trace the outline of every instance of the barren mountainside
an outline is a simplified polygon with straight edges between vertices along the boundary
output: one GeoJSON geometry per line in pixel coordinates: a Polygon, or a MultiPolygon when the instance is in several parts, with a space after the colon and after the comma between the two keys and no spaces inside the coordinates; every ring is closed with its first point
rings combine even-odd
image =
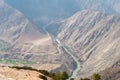
{"type": "Polygon", "coordinates": [[[1,16],[0,21],[0,44],[1,48],[0,46],[1,52],[1,58],[9,58],[14,59],[18,58],[22,59],[26,59],[28,60],[32,58],[32,59],[36,61],[39,59],[35,58],[36,57],[44,53],[44,55],[48,54],[50,52],[52,54],[56,53],[57,51],[54,45],[53,44],[52,39],[42,31],[41,30],[37,30],[39,29],[25,17],[22,13],[17,10],[13,8],[7,4],[2,0],[0,0],[1,4],[0,2],[0,18],[1,16]],[[4,56],[3,52],[6,53],[7,56],[4,56]],[[21,53],[19,54],[16,53],[21,53]],[[23,54],[25,55],[22,55],[23,54]],[[34,56],[33,55],[34,53],[34,56]]]}
{"type": "MultiPolygon", "coordinates": [[[[49,0],[18,0],[20,1],[15,0],[9,1],[11,0],[0,0],[0,64],[4,64],[11,65],[11,63],[22,66],[25,65],[30,66],[36,69],[43,69],[53,72],[65,71],[76,80],[82,78],[86,77],[90,77],[94,73],[100,73],[103,80],[110,80],[119,79],[120,71],[120,37],[120,0],[49,0]]],[[[34,72],[24,71],[20,70],[20,71],[12,69],[5,67],[0,67],[0,79],[6,77],[6,79],[12,76],[17,75],[23,72],[22,77],[29,78],[24,75],[30,75],[35,78],[33,74],[34,72]],[[15,74],[5,75],[9,70],[13,70],[15,74]],[[2,73],[3,70],[6,73],[2,73]]],[[[36,76],[39,74],[35,72],[36,76]]],[[[18,75],[17,77],[21,80],[18,75]]]]}
{"type": "Polygon", "coordinates": [[[120,80],[120,66],[116,67],[110,68],[103,70],[105,71],[100,72],[101,76],[102,76],[102,80],[120,80]]]}
{"type": "Polygon", "coordinates": [[[0,61],[8,63],[12,63],[16,64],[23,63],[22,66],[25,62],[25,64],[33,64],[31,65],[37,68],[47,69],[55,71],[59,71],[59,70],[63,71],[67,71],[71,73],[73,71],[74,67],[74,62],[69,55],[66,55],[64,51],[63,53],[62,49],[59,49],[59,48],[49,35],[45,33],[45,32],[41,30],[29,20],[25,17],[25,15],[20,12],[6,3],[5,4],[4,0],[0,0],[1,4],[0,2],[0,29],[0,61]],[[26,62],[26,61],[31,61],[27,63],[26,62]],[[46,65],[45,66],[42,67],[42,65],[46,65]],[[49,65],[48,67],[47,65],[48,63],[49,65]]]}
{"type": "Polygon", "coordinates": [[[62,30],[59,31],[61,31],[58,35],[58,37],[63,43],[64,44],[70,48],[71,48],[72,51],[74,51],[74,55],[79,59],[79,61],[83,63],[82,66],[81,70],[78,75],[83,77],[88,76],[96,72],[102,71],[103,70],[109,67],[112,67],[117,61],[119,64],[120,58],[120,44],[119,46],[120,40],[120,21],[120,17],[119,16],[104,14],[106,13],[101,13],[98,11],[87,10],[83,10],[83,11],[77,13],[68,19],[63,22],[63,24],[61,24],[62,30]]]}
{"type": "Polygon", "coordinates": [[[120,0],[84,0],[86,1],[82,0],[76,0],[79,5],[79,6],[81,10],[88,9],[95,10],[107,13],[109,13],[112,14],[110,13],[115,14],[120,14],[120,0]]]}

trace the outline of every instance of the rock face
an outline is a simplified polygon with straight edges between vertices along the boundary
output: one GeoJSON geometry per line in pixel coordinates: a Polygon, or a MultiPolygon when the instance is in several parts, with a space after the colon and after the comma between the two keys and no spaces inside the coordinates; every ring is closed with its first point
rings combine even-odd
{"type": "Polygon", "coordinates": [[[64,21],[61,25],[62,29],[61,28],[59,35],[58,33],[58,38],[66,45],[74,51],[74,55],[78,57],[79,61],[81,61],[83,62],[81,70],[79,74],[79,76],[88,76],[96,72],[102,71],[103,70],[109,67],[111,67],[117,62],[120,60],[120,44],[119,46],[120,40],[120,21],[120,17],[119,16],[104,14],[106,13],[101,13],[98,11],[87,10],[83,10],[83,11],[77,13],[68,19],[64,21]]]}

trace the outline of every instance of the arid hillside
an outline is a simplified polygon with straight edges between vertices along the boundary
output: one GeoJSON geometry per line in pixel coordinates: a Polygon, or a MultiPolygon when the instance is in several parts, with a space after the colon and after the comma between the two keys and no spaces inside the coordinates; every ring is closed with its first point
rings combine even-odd
{"type": "Polygon", "coordinates": [[[84,10],[77,13],[68,19],[62,21],[61,28],[58,32],[58,39],[61,40],[62,44],[66,45],[67,46],[74,52],[73,54],[78,58],[82,66],[80,71],[78,75],[81,76],[88,76],[96,72],[98,72],[103,70],[109,67],[111,67],[120,60],[120,44],[119,46],[120,40],[120,21],[120,17],[115,15],[105,14],[107,13],[102,13],[98,11],[90,10],[84,10]]]}

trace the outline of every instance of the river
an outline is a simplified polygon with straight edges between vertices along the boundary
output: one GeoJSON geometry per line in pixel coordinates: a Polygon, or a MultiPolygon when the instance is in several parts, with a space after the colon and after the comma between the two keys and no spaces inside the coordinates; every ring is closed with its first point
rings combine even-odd
{"type": "Polygon", "coordinates": [[[71,51],[69,50],[71,49],[69,49],[63,45],[61,43],[58,39],[51,35],[50,34],[46,29],[44,26],[44,28],[45,32],[50,36],[52,37],[53,41],[55,41],[59,47],[60,47],[69,55],[70,55],[75,62],[76,63],[76,67],[73,71],[71,76],[70,76],[68,80],[71,80],[69,79],[74,78],[74,80],[77,76],[77,75],[81,68],[79,60],[72,54],[75,54],[71,51]]]}
{"type": "Polygon", "coordinates": [[[64,49],[66,53],[71,56],[76,63],[76,67],[72,74],[69,78],[68,80],[72,78],[76,78],[78,73],[79,72],[81,67],[80,68],[80,63],[78,59],[73,55],[72,51],[71,51],[63,45],[61,43],[57,38],[56,40],[57,44],[63,48],[63,51],[64,49]]]}

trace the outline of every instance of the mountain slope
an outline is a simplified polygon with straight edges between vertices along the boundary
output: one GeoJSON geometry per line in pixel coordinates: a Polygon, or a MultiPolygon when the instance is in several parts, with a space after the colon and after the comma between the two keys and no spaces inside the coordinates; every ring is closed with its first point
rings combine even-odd
{"type": "MultiPolygon", "coordinates": [[[[38,57],[43,57],[44,59],[43,55],[46,56],[48,56],[48,52],[50,54],[58,53],[57,52],[55,45],[53,45],[52,39],[41,30],[37,30],[39,29],[25,17],[22,13],[17,10],[13,8],[7,4],[2,0],[0,0],[0,50],[0,57],[4,59],[8,58],[11,59],[23,59],[36,61],[40,62],[44,61],[39,58],[35,58],[38,57]],[[47,47],[47,51],[46,49],[47,47]],[[47,44],[44,44],[45,43],[47,44]],[[8,56],[5,56],[6,55],[8,56]]],[[[47,61],[50,59],[46,60],[47,61]]]]}
{"type": "Polygon", "coordinates": [[[58,39],[60,39],[63,44],[64,44],[70,48],[71,48],[72,51],[74,51],[74,55],[78,57],[77,58],[84,64],[82,64],[82,68],[79,74],[79,76],[88,76],[94,73],[94,72],[98,72],[103,70],[109,67],[112,67],[115,63],[120,61],[120,44],[119,46],[120,40],[120,21],[120,17],[119,16],[104,14],[106,13],[101,13],[98,11],[88,10],[84,10],[82,11],[77,13],[68,19],[64,21],[61,25],[62,29],[59,31],[61,31],[58,35],[58,39]]]}
{"type": "MultiPolygon", "coordinates": [[[[80,76],[85,77],[90,75],[94,73],[94,72],[98,72],[110,67],[114,66],[115,63],[119,63],[120,59],[120,55],[119,51],[120,47],[119,42],[120,44],[120,27],[119,29],[120,23],[120,17],[115,14],[119,14],[119,4],[119,0],[105,0],[107,1],[99,0],[85,0],[87,1],[80,0],[68,1],[62,0],[64,1],[53,0],[49,2],[50,1],[43,0],[45,1],[37,0],[36,1],[30,0],[26,0],[26,2],[22,1],[18,1],[11,3],[11,0],[10,2],[11,4],[20,10],[38,25],[39,24],[49,23],[49,21],[54,23],[54,20],[59,20],[65,18],[69,16],[78,10],[80,10],[81,12],[76,13],[76,14],[68,19],[54,25],[50,25],[48,26],[52,26],[52,30],[49,31],[56,35],[59,31],[58,37],[64,45],[68,46],[73,51],[75,56],[81,61],[82,68],[79,74],[80,76]],[[22,7],[17,3],[24,3],[22,7]],[[57,27],[57,29],[53,27],[57,25],[57,27]],[[61,30],[59,29],[58,28],[60,25],[61,30]],[[66,5],[62,6],[63,2],[64,4],[66,5]],[[60,3],[59,6],[58,5],[57,7],[58,3],[60,3]],[[26,4],[26,3],[30,3],[31,4],[26,4]],[[66,4],[69,4],[68,7],[66,4]],[[84,9],[88,9],[89,10],[84,10],[84,9]],[[114,13],[113,15],[111,14],[114,13]],[[58,31],[57,33],[55,32],[58,31]]],[[[39,63],[51,63],[60,64],[62,68],[62,70],[66,70],[66,69],[71,72],[75,68],[74,61],[69,57],[71,56],[66,55],[65,52],[61,52],[61,54],[57,54],[60,50],[59,46],[55,46],[52,44],[55,44],[49,36],[42,34],[34,27],[33,28],[34,25],[24,18],[20,18],[16,20],[14,20],[13,16],[9,19],[13,19],[13,22],[19,20],[24,23],[20,24],[22,25],[21,29],[13,29],[9,29],[9,26],[4,26],[8,28],[4,28],[1,30],[1,34],[3,34],[1,40],[2,44],[3,48],[2,49],[0,49],[4,51],[4,47],[5,49],[7,44],[11,46],[9,50],[12,54],[12,56],[8,55],[13,59],[19,58],[20,59],[33,60],[39,63]],[[20,55],[18,56],[13,56],[16,52],[20,55]],[[24,27],[22,26],[25,25],[24,27]],[[16,34],[17,31],[17,36],[16,34]],[[6,35],[8,36],[3,36],[6,35]]],[[[15,13],[12,13],[12,15],[15,14],[14,16],[19,15],[15,13]]],[[[19,22],[20,21],[18,21],[17,25],[13,24],[17,26],[19,22]]],[[[2,14],[4,16],[6,12],[2,14]]],[[[5,23],[6,25],[9,21],[5,23]]],[[[9,10],[13,12],[15,11],[9,10]]],[[[3,12],[5,11],[0,11],[3,12]]]]}
{"type": "Polygon", "coordinates": [[[65,52],[60,49],[57,45],[52,39],[52,38],[43,31],[41,30],[31,22],[20,12],[3,1],[5,0],[0,0],[0,37],[0,63],[6,63],[9,65],[24,65],[33,66],[36,68],[42,67],[42,69],[48,69],[54,71],[66,71],[70,73],[70,75],[74,68],[74,62],[69,55],[65,54],[65,52]],[[48,65],[49,63],[49,67],[48,65]]]}
{"type": "Polygon", "coordinates": [[[101,76],[102,76],[102,80],[120,80],[120,66],[116,67],[110,68],[103,70],[105,71],[100,72],[101,76]]]}
{"type": "Polygon", "coordinates": [[[116,14],[120,14],[120,9],[119,4],[120,6],[120,0],[85,0],[87,1],[81,0],[75,0],[77,1],[79,5],[81,10],[87,9],[96,10],[102,12],[111,13],[109,14],[113,13],[116,14]]]}
{"type": "MultiPolygon", "coordinates": [[[[28,39],[26,40],[29,40],[33,38],[34,39],[38,38],[39,36],[40,38],[44,37],[45,34],[43,32],[39,32],[36,27],[36,26],[31,23],[23,14],[11,7],[5,3],[3,3],[5,2],[1,0],[0,7],[0,18],[1,16],[0,23],[0,29],[1,27],[0,32],[0,37],[4,40],[9,40],[9,42],[13,42],[14,41],[15,43],[16,39],[17,38],[21,38],[26,36],[28,39]],[[35,34],[30,34],[33,33],[35,34]]],[[[25,39],[24,40],[25,42],[25,39]]]]}

